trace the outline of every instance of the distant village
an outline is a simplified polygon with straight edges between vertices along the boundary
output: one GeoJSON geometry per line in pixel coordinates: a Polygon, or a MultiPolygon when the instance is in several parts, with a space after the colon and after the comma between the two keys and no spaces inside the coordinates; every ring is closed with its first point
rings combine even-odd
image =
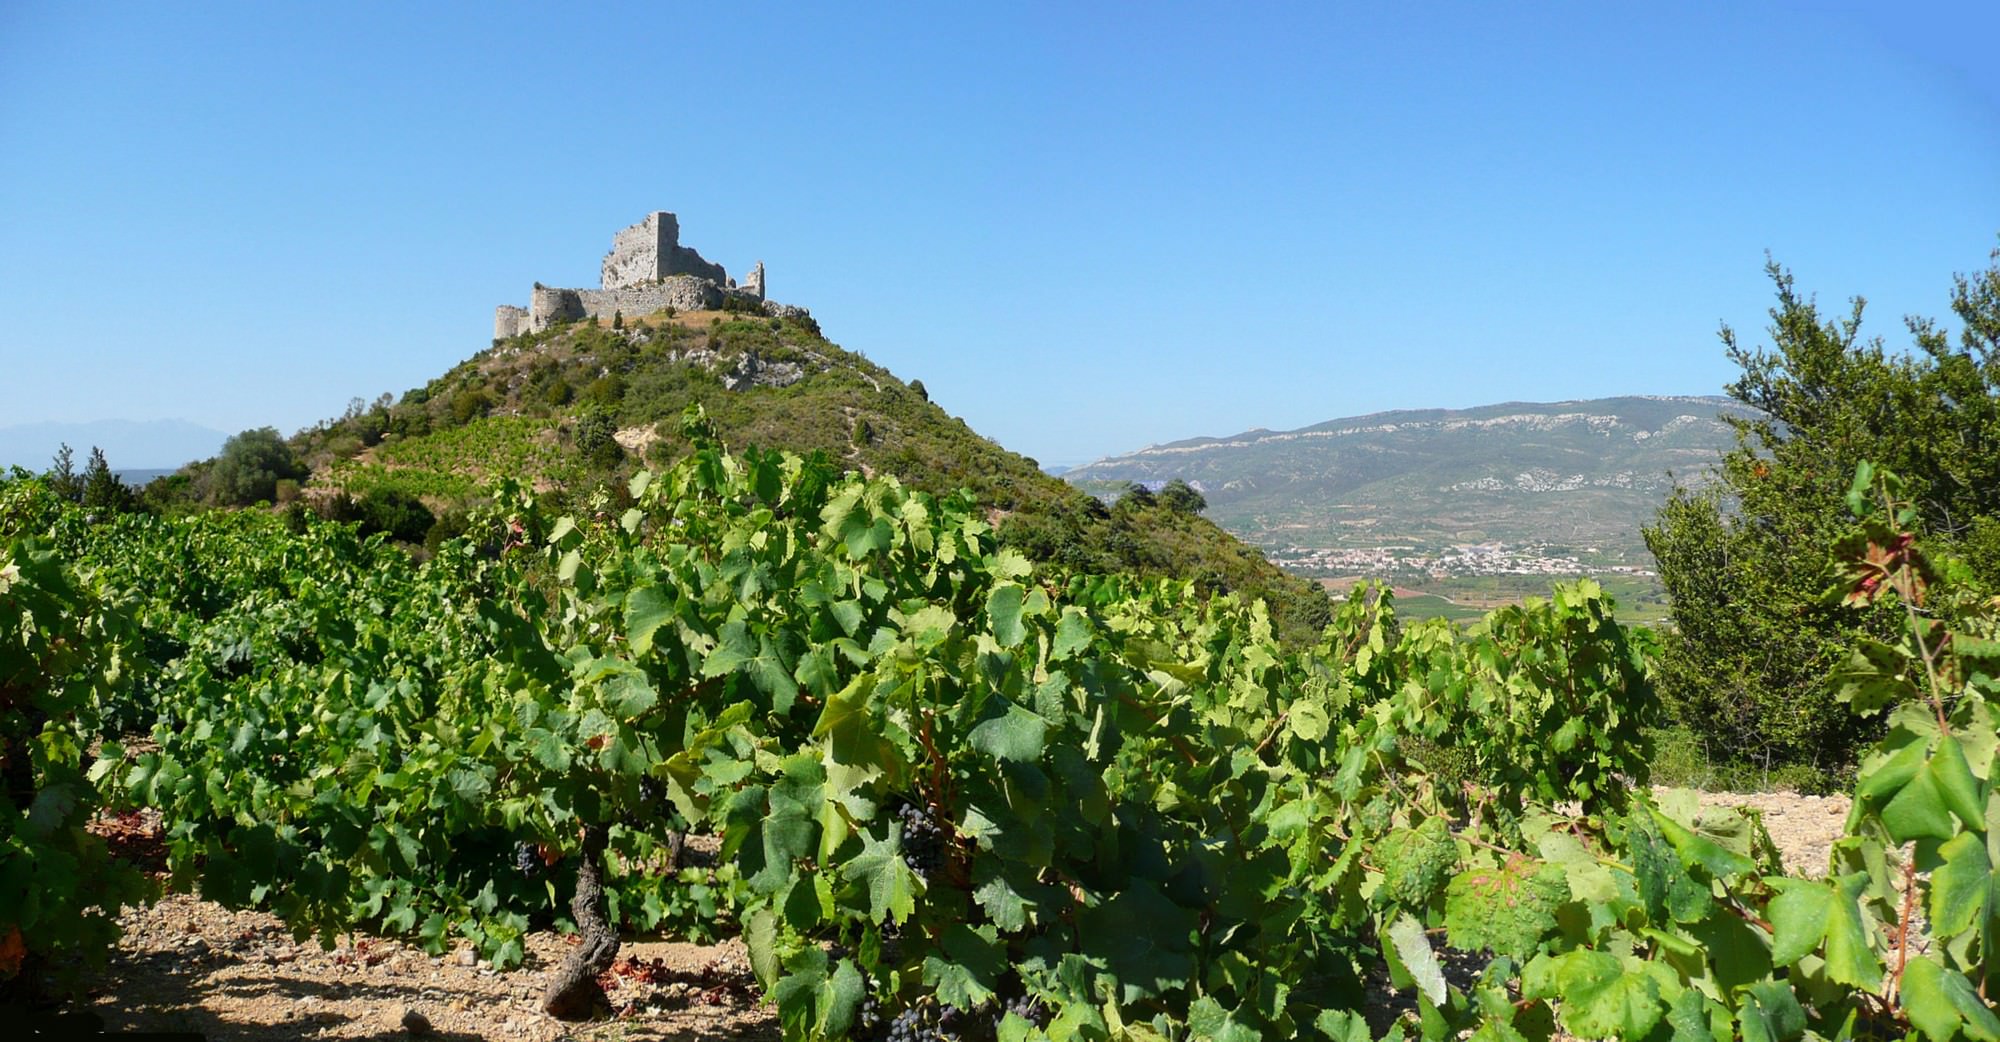
{"type": "Polygon", "coordinates": [[[1624,564],[1584,563],[1581,558],[1599,553],[1595,547],[1574,548],[1540,544],[1510,546],[1499,541],[1437,548],[1411,545],[1332,549],[1291,546],[1266,550],[1272,562],[1301,575],[1331,577],[1361,575],[1375,576],[1422,575],[1434,579],[1504,575],[1570,576],[1579,574],[1653,576],[1652,568],[1624,564]]]}

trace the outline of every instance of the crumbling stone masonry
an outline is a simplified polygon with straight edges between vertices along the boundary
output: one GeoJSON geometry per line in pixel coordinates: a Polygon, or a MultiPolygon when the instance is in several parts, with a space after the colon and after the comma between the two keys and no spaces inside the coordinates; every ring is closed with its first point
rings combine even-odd
{"type": "Polygon", "coordinates": [[[635,318],[670,307],[682,312],[719,308],[727,298],[757,302],[768,315],[804,314],[804,309],[769,303],[766,297],[764,267],[761,261],[746,275],[740,287],[721,265],[707,261],[693,248],[680,245],[678,219],[670,212],[654,212],[639,222],[618,232],[601,268],[601,289],[564,289],[534,284],[528,308],[503,304],[496,309],[494,331],[495,340],[546,329],[557,322],[604,317],[619,313],[635,318]]]}

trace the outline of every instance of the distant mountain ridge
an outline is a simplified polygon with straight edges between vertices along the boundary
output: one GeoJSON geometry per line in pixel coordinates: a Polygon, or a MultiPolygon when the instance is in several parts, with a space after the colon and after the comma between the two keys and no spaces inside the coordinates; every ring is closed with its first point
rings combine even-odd
{"type": "Polygon", "coordinates": [[[228,436],[225,432],[181,419],[145,421],[115,419],[77,423],[41,422],[0,427],[0,468],[19,466],[32,471],[45,471],[61,445],[68,444],[73,451],[76,466],[80,471],[92,447],[102,448],[113,469],[132,470],[176,469],[192,461],[215,456],[228,436]]]}
{"type": "Polygon", "coordinates": [[[1114,456],[1067,471],[1062,477],[1085,488],[1109,489],[1118,483],[1186,480],[1204,492],[1211,519],[1269,551],[1394,546],[1435,547],[1493,542],[1524,545],[1557,543],[1593,553],[1597,563],[1619,564],[1645,561],[1639,527],[1650,519],[1676,479],[1697,483],[1735,438],[1723,415],[1749,415],[1740,404],[1718,396],[1629,396],[1547,403],[1509,402],[1468,409],[1397,410],[1331,420],[1289,431],[1255,429],[1231,436],[1188,438],[1114,456]]]}

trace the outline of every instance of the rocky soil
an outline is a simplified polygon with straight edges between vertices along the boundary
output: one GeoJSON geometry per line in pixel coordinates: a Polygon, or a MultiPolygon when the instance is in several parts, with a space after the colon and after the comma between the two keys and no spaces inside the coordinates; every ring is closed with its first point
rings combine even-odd
{"type": "Polygon", "coordinates": [[[481,964],[468,949],[437,958],[395,941],[364,937],[327,952],[315,941],[295,942],[277,919],[257,912],[234,912],[188,896],[176,895],[122,917],[126,932],[109,967],[93,989],[92,1008],[109,1032],[194,1032],[212,1040],[366,1039],[421,1037],[539,1042],[564,1038],[595,1039],[778,1038],[772,1011],[757,1004],[746,953],[738,940],[710,946],[658,941],[627,943],[606,982],[615,1011],[611,1018],[579,1027],[543,1016],[536,1004],[548,970],[564,958],[567,939],[547,932],[530,937],[525,967],[502,973],[481,964]]]}
{"type": "Polygon", "coordinates": [[[1852,802],[1845,796],[1821,796],[1779,792],[1746,794],[1711,793],[1702,795],[1703,804],[1709,806],[1742,806],[1757,810],[1780,852],[1787,872],[1814,877],[1825,875],[1832,844],[1841,833],[1852,802]]]}
{"type": "MultiPolygon", "coordinates": [[[[759,1002],[740,940],[709,946],[663,941],[628,942],[607,982],[615,1011],[609,1018],[582,1025],[565,1024],[541,1014],[536,1002],[548,970],[565,957],[567,939],[547,932],[530,937],[525,967],[502,973],[480,964],[469,949],[436,958],[393,940],[360,937],[327,952],[315,941],[295,942],[279,921],[263,913],[235,911],[179,894],[148,908],[130,910],[121,920],[126,931],[108,968],[90,987],[90,1008],[111,1032],[192,1032],[215,1042],[262,1040],[431,1038],[528,1042],[559,1040],[775,1039],[780,1036],[773,1011],[759,1002]]],[[[1849,808],[1846,798],[1773,794],[1705,794],[1708,806],[1749,806],[1759,811],[1792,872],[1820,875],[1849,808]]],[[[143,857],[144,838],[128,821],[115,842],[129,855],[143,857]]]]}

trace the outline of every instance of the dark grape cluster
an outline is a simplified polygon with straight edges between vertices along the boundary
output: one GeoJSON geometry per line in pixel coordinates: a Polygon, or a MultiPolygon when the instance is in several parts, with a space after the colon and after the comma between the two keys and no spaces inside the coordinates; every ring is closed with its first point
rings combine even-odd
{"type": "Polygon", "coordinates": [[[928,810],[913,804],[903,804],[896,813],[903,826],[901,843],[902,855],[907,865],[921,878],[928,882],[933,874],[942,866],[946,833],[928,810]]]}
{"type": "Polygon", "coordinates": [[[638,792],[641,803],[649,807],[656,807],[662,805],[667,798],[666,788],[662,782],[650,775],[641,775],[638,784],[638,792]]]}
{"type": "Polygon", "coordinates": [[[960,1042],[964,1016],[955,1006],[939,1005],[930,1001],[920,1001],[904,1009],[889,1026],[885,1042],[960,1042]]]}
{"type": "Polygon", "coordinates": [[[1023,995],[1005,1000],[992,1020],[993,1030],[997,1034],[1007,1014],[1012,1013],[1033,1024],[1039,1029],[1045,1029],[1053,1019],[1053,1013],[1046,1004],[1036,997],[1023,995]]]}
{"type": "Polygon", "coordinates": [[[884,1022],[882,1006],[871,981],[869,987],[856,1013],[849,1037],[860,1040],[870,1040],[882,1037],[884,1022]]]}
{"type": "Polygon", "coordinates": [[[547,867],[535,843],[520,842],[515,845],[514,858],[514,866],[520,874],[531,880],[539,877],[547,867]]]}

